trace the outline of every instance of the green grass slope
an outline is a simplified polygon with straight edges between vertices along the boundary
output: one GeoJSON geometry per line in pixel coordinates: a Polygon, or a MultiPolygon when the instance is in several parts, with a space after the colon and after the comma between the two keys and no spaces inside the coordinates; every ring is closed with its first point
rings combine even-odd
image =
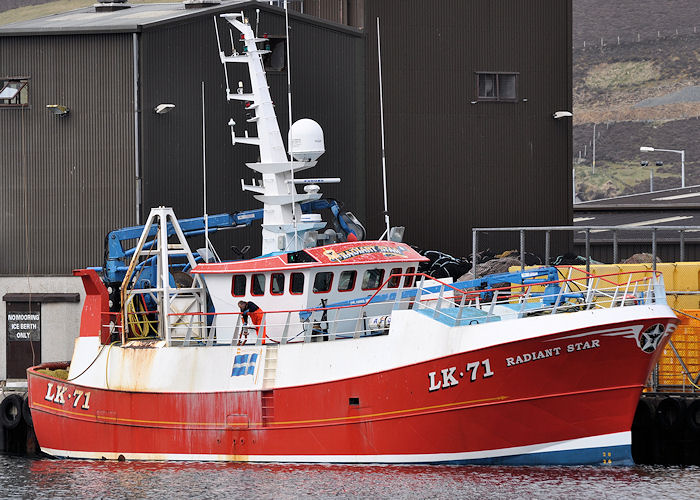
{"type": "Polygon", "coordinates": [[[573,69],[574,123],[573,146],[577,196],[584,200],[650,191],[650,171],[654,171],[654,190],[680,186],[680,155],[669,153],[639,153],[640,145],[666,149],[686,150],[686,185],[700,184],[700,91],[687,92],[700,85],[700,0],[621,0],[614,2],[603,0],[573,0],[573,69]],[[592,170],[593,123],[596,123],[596,172],[592,170]],[[638,106],[643,100],[664,97],[666,102],[658,105],[638,106]],[[670,99],[669,96],[684,90],[683,98],[670,99]],[[650,166],[642,167],[640,161],[649,161],[650,166]],[[656,161],[661,161],[665,164],[657,168],[656,161]]]}

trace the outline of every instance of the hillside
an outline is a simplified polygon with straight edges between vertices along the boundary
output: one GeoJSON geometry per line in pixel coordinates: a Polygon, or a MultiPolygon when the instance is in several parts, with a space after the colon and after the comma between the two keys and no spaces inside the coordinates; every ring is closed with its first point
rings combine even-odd
{"type": "Polygon", "coordinates": [[[41,4],[48,2],[52,0],[4,0],[0,5],[0,12],[6,11],[22,7],[41,4]]]}
{"type": "Polygon", "coordinates": [[[684,118],[697,115],[700,108],[700,102],[680,102],[657,106],[637,107],[642,101],[679,91],[684,88],[697,85],[700,81],[700,35],[682,35],[665,38],[600,47],[574,49],[574,66],[573,70],[574,90],[575,124],[611,121],[684,118]]]}
{"type": "Polygon", "coordinates": [[[651,170],[654,176],[654,190],[680,186],[680,155],[671,153],[639,153],[640,146],[686,151],[686,185],[700,184],[700,74],[700,3],[696,0],[621,0],[615,3],[604,0],[574,0],[573,42],[574,122],[573,146],[577,196],[583,200],[649,191],[651,170]],[[592,171],[593,123],[596,123],[596,173],[592,171]],[[642,160],[650,162],[648,167],[639,165],[642,160]],[[656,161],[663,161],[663,166],[656,166],[656,161]]]}
{"type": "Polygon", "coordinates": [[[588,46],[599,44],[602,37],[608,45],[618,42],[616,37],[620,36],[622,42],[636,41],[638,36],[641,40],[645,40],[673,35],[678,29],[680,34],[692,33],[694,25],[700,29],[700,3],[696,0],[573,0],[573,48],[580,48],[585,40],[588,46]]]}
{"type": "MultiPolygon", "coordinates": [[[[69,11],[90,6],[98,2],[96,0],[0,0],[0,25],[42,17],[69,11]]],[[[161,3],[168,0],[129,0],[131,4],[146,3],[161,3]]]]}

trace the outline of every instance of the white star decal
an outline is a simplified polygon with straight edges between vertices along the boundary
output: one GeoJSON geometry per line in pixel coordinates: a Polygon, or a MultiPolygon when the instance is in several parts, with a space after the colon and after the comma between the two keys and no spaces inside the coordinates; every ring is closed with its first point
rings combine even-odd
{"type": "Polygon", "coordinates": [[[650,353],[655,351],[659,343],[664,336],[665,328],[663,324],[657,324],[645,330],[641,335],[639,345],[641,349],[645,352],[650,353]]]}

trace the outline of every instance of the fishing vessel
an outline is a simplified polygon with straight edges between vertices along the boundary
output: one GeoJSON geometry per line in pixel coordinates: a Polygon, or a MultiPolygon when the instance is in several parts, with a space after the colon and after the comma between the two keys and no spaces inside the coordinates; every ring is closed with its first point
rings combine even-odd
{"type": "Polygon", "coordinates": [[[299,120],[290,127],[287,156],[263,71],[266,37],[257,35],[242,14],[223,14],[224,24],[241,35],[219,51],[227,82],[227,100],[242,102],[258,134],[237,136],[231,120],[232,143],[258,146],[261,160],[247,165],[262,178],[244,186],[265,208],[235,215],[224,221],[204,219],[204,226],[235,225],[262,218],[263,256],[254,259],[218,262],[209,246],[193,253],[186,235],[202,232],[201,220],[179,221],[170,207],[153,208],[145,226],[121,232],[124,240],[138,236],[138,244],[106,263],[102,279],[94,269],[77,270],[87,293],[71,362],[45,364],[28,369],[29,402],[40,448],[51,456],[95,459],[358,463],[602,464],[631,464],[631,424],[641,390],[678,321],[666,303],[662,275],[649,271],[593,276],[582,269],[542,267],[449,282],[417,271],[424,258],[390,230],[382,240],[365,240],[360,222],[331,202],[324,202],[318,185],[325,179],[300,179],[297,174],[314,166],[324,150],[322,129],[312,120],[299,120]],[[228,68],[238,63],[248,67],[249,82],[231,90],[228,68]],[[330,208],[333,229],[314,212],[330,208]]]}

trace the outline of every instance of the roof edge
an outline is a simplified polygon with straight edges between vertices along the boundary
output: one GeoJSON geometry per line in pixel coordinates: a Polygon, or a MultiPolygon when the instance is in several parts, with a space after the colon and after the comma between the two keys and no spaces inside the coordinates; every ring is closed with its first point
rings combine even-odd
{"type": "MultiPolygon", "coordinates": [[[[181,13],[174,14],[170,17],[148,22],[97,27],[91,26],[77,27],[19,27],[12,29],[13,25],[30,22],[26,21],[0,26],[0,37],[19,36],[48,36],[99,33],[133,33],[140,32],[206,16],[229,12],[233,9],[248,9],[253,8],[279,15],[284,15],[284,9],[252,0],[238,2],[232,2],[193,9],[183,9],[181,13]]],[[[361,38],[366,34],[363,30],[290,10],[288,13],[290,18],[361,38]]],[[[89,13],[93,7],[85,7],[38,18],[30,21],[38,21],[72,13],[89,13]]],[[[170,1],[162,4],[175,5],[183,5],[183,2],[174,2],[170,1]]],[[[142,5],[155,5],[153,4],[132,4],[132,9],[137,8],[142,5]]]]}

